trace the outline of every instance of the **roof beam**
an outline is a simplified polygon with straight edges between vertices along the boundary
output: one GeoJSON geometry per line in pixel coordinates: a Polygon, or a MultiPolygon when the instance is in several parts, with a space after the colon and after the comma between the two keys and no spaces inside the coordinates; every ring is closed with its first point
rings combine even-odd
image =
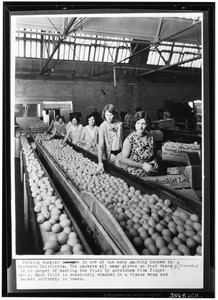
{"type": "MultiPolygon", "coordinates": [[[[151,42],[148,41],[136,40],[126,40],[116,39],[105,37],[107,38],[101,37],[92,37],[80,36],[77,34],[70,35],[70,37],[68,33],[68,36],[71,38],[75,38],[87,40],[92,40],[110,42],[119,42],[135,44],[143,44],[147,45],[151,42]]],[[[50,33],[46,32],[39,32],[23,30],[16,30],[17,33],[22,33],[36,35],[44,35],[57,37],[61,37],[61,34],[50,33]]],[[[190,45],[189,48],[197,48],[197,46],[194,46],[190,45]]],[[[16,39],[24,39],[23,37],[16,37],[16,39]]],[[[162,44],[165,45],[165,43],[166,42],[162,41],[162,44]]],[[[167,42],[166,45],[168,45],[167,42]]],[[[199,46],[198,46],[199,48],[201,47],[199,46]]],[[[24,38],[26,39],[28,38],[24,38]]]]}
{"type": "Polygon", "coordinates": [[[162,26],[163,22],[163,17],[161,17],[159,21],[157,32],[156,37],[156,41],[159,41],[159,38],[162,26]]]}
{"type": "Polygon", "coordinates": [[[77,18],[78,22],[75,22],[73,26],[69,32],[69,34],[73,32],[74,32],[75,28],[82,22],[87,18],[85,17],[84,17],[80,19],[77,18]]]}
{"type": "MultiPolygon", "coordinates": [[[[146,47],[135,53],[134,53],[128,57],[127,57],[124,59],[114,64],[113,69],[114,66],[119,64],[124,61],[142,52],[148,49],[152,46],[156,46],[160,44],[162,41],[160,38],[159,41],[154,43],[152,43],[147,47],[146,47]]],[[[173,37],[182,33],[201,23],[201,21],[197,21],[199,22],[196,22],[177,32],[169,36],[164,38],[164,41],[168,40],[173,37]]],[[[96,76],[100,75],[110,70],[111,68],[112,67],[110,67],[104,71],[103,71],[99,73],[94,75],[96,76]]],[[[138,76],[142,76],[140,75],[142,74],[138,75],[138,76]]],[[[168,65],[167,67],[169,67],[168,65]]]]}
{"type": "Polygon", "coordinates": [[[68,24],[62,35],[59,39],[59,40],[56,45],[55,48],[54,48],[52,53],[48,59],[40,74],[42,75],[46,72],[47,68],[47,67],[55,53],[60,46],[60,45],[64,40],[67,36],[69,32],[70,29],[77,18],[72,18],[68,24]]]}
{"type": "Polygon", "coordinates": [[[183,64],[193,61],[203,58],[201,57],[203,56],[199,55],[195,57],[190,59],[179,62],[171,65],[167,65],[157,69],[142,73],[137,76],[139,77],[144,76],[155,72],[163,70],[169,68],[177,66],[183,64]]]}

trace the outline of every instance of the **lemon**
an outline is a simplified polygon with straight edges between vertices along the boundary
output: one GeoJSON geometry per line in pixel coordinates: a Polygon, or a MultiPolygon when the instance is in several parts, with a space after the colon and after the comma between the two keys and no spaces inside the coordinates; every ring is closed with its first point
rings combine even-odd
{"type": "Polygon", "coordinates": [[[186,241],[186,243],[187,247],[191,250],[196,248],[197,247],[197,243],[196,240],[191,237],[188,237],[186,241]]]}
{"type": "Polygon", "coordinates": [[[164,218],[166,214],[166,213],[163,209],[159,209],[158,211],[158,215],[162,218],[164,218]]]}
{"type": "Polygon", "coordinates": [[[59,215],[52,215],[50,219],[49,220],[53,225],[59,221],[59,215]]]}
{"type": "Polygon", "coordinates": [[[193,225],[194,221],[189,218],[189,220],[188,218],[185,222],[185,224],[192,225],[193,225]]]}
{"type": "Polygon", "coordinates": [[[139,236],[138,231],[136,229],[132,228],[130,228],[129,231],[130,236],[133,238],[139,236]]]}
{"type": "Polygon", "coordinates": [[[41,224],[44,222],[45,222],[45,218],[43,214],[39,214],[37,218],[37,222],[41,224]]]}
{"type": "Polygon", "coordinates": [[[172,221],[173,220],[172,216],[166,213],[164,217],[164,220],[168,223],[172,221]]]}
{"type": "Polygon", "coordinates": [[[61,246],[60,251],[61,253],[66,254],[72,254],[72,247],[70,245],[66,244],[65,244],[61,246]]]}
{"type": "Polygon", "coordinates": [[[165,228],[162,230],[162,235],[171,236],[172,234],[172,233],[169,229],[165,228]]]}
{"type": "Polygon", "coordinates": [[[187,230],[184,232],[187,237],[192,237],[197,234],[196,233],[194,230],[193,230],[187,230]]]}
{"type": "Polygon", "coordinates": [[[182,240],[180,238],[176,237],[174,237],[173,240],[174,245],[178,246],[178,245],[182,244],[182,240]]]}
{"type": "Polygon", "coordinates": [[[170,255],[171,253],[171,251],[166,247],[162,247],[159,251],[159,255],[170,255]]]}
{"type": "Polygon", "coordinates": [[[43,248],[43,250],[50,250],[48,249],[55,251],[53,252],[57,252],[59,248],[59,243],[57,241],[53,240],[50,240],[46,242],[43,248]]]}
{"type": "Polygon", "coordinates": [[[54,250],[50,249],[47,250],[43,253],[46,255],[54,255],[55,254],[54,250]]]}
{"type": "Polygon", "coordinates": [[[79,243],[77,243],[73,248],[73,253],[76,254],[81,254],[81,252],[83,249],[82,245],[79,243]]]}
{"type": "Polygon", "coordinates": [[[181,256],[184,254],[178,250],[173,250],[171,253],[172,256],[181,256]]]}
{"type": "Polygon", "coordinates": [[[144,245],[143,239],[139,237],[134,237],[133,240],[133,244],[136,248],[138,250],[143,249],[144,245]]]}
{"type": "Polygon", "coordinates": [[[177,228],[172,226],[170,227],[169,228],[169,229],[172,233],[175,237],[178,233],[177,228]]]}
{"type": "Polygon", "coordinates": [[[144,247],[145,245],[146,249],[149,244],[154,244],[155,243],[153,239],[150,237],[149,237],[145,239],[144,242],[144,247]]]}
{"type": "Polygon", "coordinates": [[[193,238],[200,246],[202,243],[202,239],[200,235],[197,234],[193,236],[193,238]]]}
{"type": "Polygon", "coordinates": [[[157,237],[160,237],[160,234],[158,232],[154,232],[151,237],[154,241],[155,241],[157,237]]]}
{"type": "Polygon", "coordinates": [[[189,224],[184,224],[185,229],[188,230],[193,230],[193,226],[189,224]]]}
{"type": "Polygon", "coordinates": [[[160,249],[164,247],[166,247],[166,241],[162,238],[164,237],[158,236],[157,237],[155,240],[155,243],[157,248],[160,249]]]}
{"type": "Polygon", "coordinates": [[[65,219],[68,219],[68,217],[66,213],[62,213],[59,218],[60,220],[61,221],[65,219]]]}
{"type": "Polygon", "coordinates": [[[55,204],[51,204],[49,207],[49,211],[51,211],[55,208],[55,204]]]}
{"type": "Polygon", "coordinates": [[[65,219],[60,221],[60,225],[64,228],[64,227],[68,227],[71,226],[71,221],[69,219],[65,219]]]}
{"type": "Polygon", "coordinates": [[[51,229],[54,233],[60,233],[58,232],[62,231],[63,228],[62,227],[60,224],[57,223],[53,225],[51,229]]]}
{"type": "Polygon", "coordinates": [[[172,241],[173,241],[171,236],[167,235],[164,235],[163,238],[167,243],[172,243],[172,241]]]}
{"type": "Polygon", "coordinates": [[[151,253],[148,249],[144,249],[141,251],[141,255],[151,255],[151,253]]]}
{"type": "Polygon", "coordinates": [[[199,255],[202,255],[202,246],[200,244],[196,249],[196,253],[199,255]]]}
{"type": "Polygon", "coordinates": [[[162,231],[165,227],[160,223],[159,222],[156,226],[156,230],[160,232],[162,232],[162,231]]]}
{"type": "Polygon", "coordinates": [[[57,234],[56,234],[52,232],[49,234],[49,240],[51,240],[58,241],[58,237],[57,234]]]}
{"type": "Polygon", "coordinates": [[[193,225],[194,230],[197,232],[202,229],[202,225],[198,222],[194,222],[193,225]]]}
{"type": "Polygon", "coordinates": [[[140,228],[141,227],[143,230],[143,226],[142,228],[141,225],[139,222],[136,222],[133,226],[133,228],[137,230],[139,233],[138,228],[140,228]]]}
{"type": "Polygon", "coordinates": [[[185,227],[181,225],[177,225],[177,227],[176,228],[179,233],[184,232],[186,231],[185,227]]]}
{"type": "Polygon", "coordinates": [[[47,211],[43,213],[44,216],[46,220],[49,220],[51,216],[50,212],[47,211]]]}
{"type": "Polygon", "coordinates": [[[152,236],[156,231],[157,230],[153,227],[150,227],[148,230],[149,235],[152,236]]]}
{"type": "Polygon", "coordinates": [[[72,238],[77,238],[77,233],[73,231],[69,234],[69,239],[72,238]]]}
{"type": "Polygon", "coordinates": [[[159,223],[157,222],[160,222],[160,217],[159,219],[158,213],[154,212],[153,213],[152,211],[151,216],[155,221],[155,222],[159,223]]]}
{"type": "Polygon", "coordinates": [[[148,231],[147,230],[143,228],[143,229],[144,230],[140,231],[139,236],[144,240],[149,237],[148,231]]]}
{"type": "Polygon", "coordinates": [[[189,215],[185,212],[181,211],[180,214],[180,218],[183,220],[181,221],[186,221],[189,217],[189,215]]]}
{"type": "Polygon", "coordinates": [[[190,255],[190,252],[188,247],[184,244],[179,244],[178,246],[178,250],[184,254],[185,255],[190,255]]]}
{"type": "Polygon", "coordinates": [[[168,228],[171,227],[176,227],[177,226],[175,222],[174,221],[170,221],[168,224],[168,228]]]}
{"type": "Polygon", "coordinates": [[[169,199],[165,199],[164,201],[164,205],[169,206],[171,205],[171,201],[169,199]]]}
{"type": "Polygon", "coordinates": [[[198,222],[199,221],[199,217],[195,214],[191,214],[190,217],[190,219],[194,222],[198,222]]]}
{"type": "Polygon", "coordinates": [[[79,241],[76,237],[74,238],[70,238],[67,240],[67,244],[71,246],[72,247],[73,247],[80,242],[79,241]]]}
{"type": "Polygon", "coordinates": [[[168,223],[163,219],[160,221],[160,224],[164,226],[165,227],[166,227],[168,223]]]}
{"type": "Polygon", "coordinates": [[[177,248],[175,244],[173,243],[168,243],[168,245],[167,246],[170,251],[178,250],[177,249],[177,248]]]}
{"type": "Polygon", "coordinates": [[[41,225],[44,230],[46,231],[50,231],[52,229],[52,225],[50,221],[46,221],[41,225]]]}
{"type": "Polygon", "coordinates": [[[41,207],[37,204],[34,208],[34,210],[37,214],[38,213],[41,211],[41,207]]]}
{"type": "Polygon", "coordinates": [[[178,238],[182,240],[182,242],[184,242],[185,243],[187,239],[187,237],[184,232],[182,232],[178,234],[178,238]]]}
{"type": "Polygon", "coordinates": [[[154,255],[157,255],[158,254],[158,250],[156,246],[153,244],[149,244],[147,247],[150,252],[154,255]]]}
{"type": "Polygon", "coordinates": [[[156,223],[154,219],[151,217],[150,217],[148,221],[148,225],[154,228],[156,227],[156,223]]]}
{"type": "MultiPolygon", "coordinates": [[[[139,222],[140,225],[137,229],[138,233],[140,234],[141,231],[144,231],[144,229],[139,222]]],[[[136,228],[135,227],[135,229],[136,229],[136,228]]]]}
{"type": "Polygon", "coordinates": [[[58,242],[62,245],[67,243],[68,238],[68,234],[65,232],[63,231],[59,233],[58,236],[58,242]]]}

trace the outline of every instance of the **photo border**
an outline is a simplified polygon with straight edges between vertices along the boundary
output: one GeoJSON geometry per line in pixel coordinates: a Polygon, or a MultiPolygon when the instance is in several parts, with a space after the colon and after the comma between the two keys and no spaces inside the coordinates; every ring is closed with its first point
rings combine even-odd
{"type": "MultiPolygon", "coordinates": [[[[139,13],[156,11],[161,12],[165,10],[169,12],[181,10],[181,12],[202,12],[204,25],[203,29],[204,41],[204,66],[203,70],[204,84],[203,94],[204,102],[204,177],[204,265],[204,288],[197,291],[199,296],[209,298],[213,298],[215,294],[215,288],[214,284],[215,276],[215,163],[214,165],[215,157],[215,3],[169,2],[154,3],[138,2],[105,2],[104,5],[100,2],[73,2],[73,6],[68,2],[4,2],[3,5],[3,142],[2,149],[3,153],[2,160],[3,164],[2,205],[2,283],[2,295],[11,297],[14,296],[40,296],[44,295],[47,297],[113,297],[147,297],[160,298],[169,297],[171,291],[155,289],[143,290],[140,289],[128,291],[122,289],[111,291],[113,290],[56,290],[52,292],[48,290],[39,290],[34,292],[24,291],[14,289],[16,280],[17,279],[7,275],[8,268],[13,265],[12,256],[11,233],[11,192],[10,188],[11,174],[11,139],[9,138],[11,134],[10,126],[11,122],[10,107],[10,42],[10,16],[20,12],[37,11],[37,13],[48,10],[57,13],[85,13],[96,13],[108,9],[112,13],[116,12],[129,13],[139,13]],[[9,285],[11,292],[8,292],[9,285]]],[[[193,293],[193,290],[176,290],[176,293],[193,293]]],[[[12,274],[15,277],[16,271],[12,274]]]]}

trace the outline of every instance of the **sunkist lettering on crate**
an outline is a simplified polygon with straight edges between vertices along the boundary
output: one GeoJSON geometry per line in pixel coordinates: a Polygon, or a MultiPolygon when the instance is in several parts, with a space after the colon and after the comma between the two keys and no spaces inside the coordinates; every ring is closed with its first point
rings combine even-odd
{"type": "Polygon", "coordinates": [[[186,177],[182,175],[168,175],[164,176],[160,176],[156,177],[157,176],[151,177],[147,177],[143,180],[154,181],[160,184],[165,185],[177,187],[190,187],[190,183],[187,177],[186,177]]]}

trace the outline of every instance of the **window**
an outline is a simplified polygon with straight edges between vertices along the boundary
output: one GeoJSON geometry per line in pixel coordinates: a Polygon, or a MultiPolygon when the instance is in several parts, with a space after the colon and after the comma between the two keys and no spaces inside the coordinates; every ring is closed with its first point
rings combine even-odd
{"type": "Polygon", "coordinates": [[[174,64],[178,64],[178,66],[185,67],[200,68],[201,66],[201,59],[194,60],[196,59],[194,58],[198,58],[201,53],[201,48],[198,47],[200,46],[194,45],[185,44],[181,43],[164,42],[154,48],[153,45],[150,49],[148,57],[147,64],[152,65],[164,65],[167,63],[171,64],[170,65],[174,64]],[[190,61],[183,64],[181,63],[186,60],[190,60],[190,61]]]}
{"type": "MultiPolygon", "coordinates": [[[[53,56],[53,60],[68,60],[113,63],[121,62],[125,64],[129,62],[129,56],[131,56],[131,40],[124,38],[80,34],[76,34],[73,36],[67,37],[61,44],[53,56]]],[[[168,42],[162,42],[158,45],[151,45],[146,63],[149,65],[163,66],[167,64],[172,65],[178,64],[178,67],[201,68],[202,66],[202,62],[200,58],[201,52],[201,47],[191,44],[168,42]],[[184,63],[182,63],[187,60],[191,60],[184,63]]],[[[53,53],[55,46],[59,40],[58,32],[48,32],[48,33],[38,30],[31,30],[23,28],[18,28],[16,34],[16,54],[18,57],[39,58],[48,59],[51,54],[53,53]]]]}
{"type": "MultiPolygon", "coordinates": [[[[75,36],[66,38],[54,54],[53,59],[73,60],[101,62],[118,62],[130,56],[130,44],[129,40],[116,37],[98,36],[95,35],[75,34],[75,36]]],[[[17,48],[16,55],[20,57],[30,57],[41,58],[41,46],[42,48],[42,58],[47,59],[53,51],[55,46],[59,39],[56,32],[49,32],[49,34],[45,34],[45,32],[38,30],[31,31],[28,29],[23,28],[18,28],[16,34],[16,40],[17,48]],[[27,33],[23,34],[24,30],[27,33]]],[[[128,60],[122,61],[127,64],[128,60]]]]}

